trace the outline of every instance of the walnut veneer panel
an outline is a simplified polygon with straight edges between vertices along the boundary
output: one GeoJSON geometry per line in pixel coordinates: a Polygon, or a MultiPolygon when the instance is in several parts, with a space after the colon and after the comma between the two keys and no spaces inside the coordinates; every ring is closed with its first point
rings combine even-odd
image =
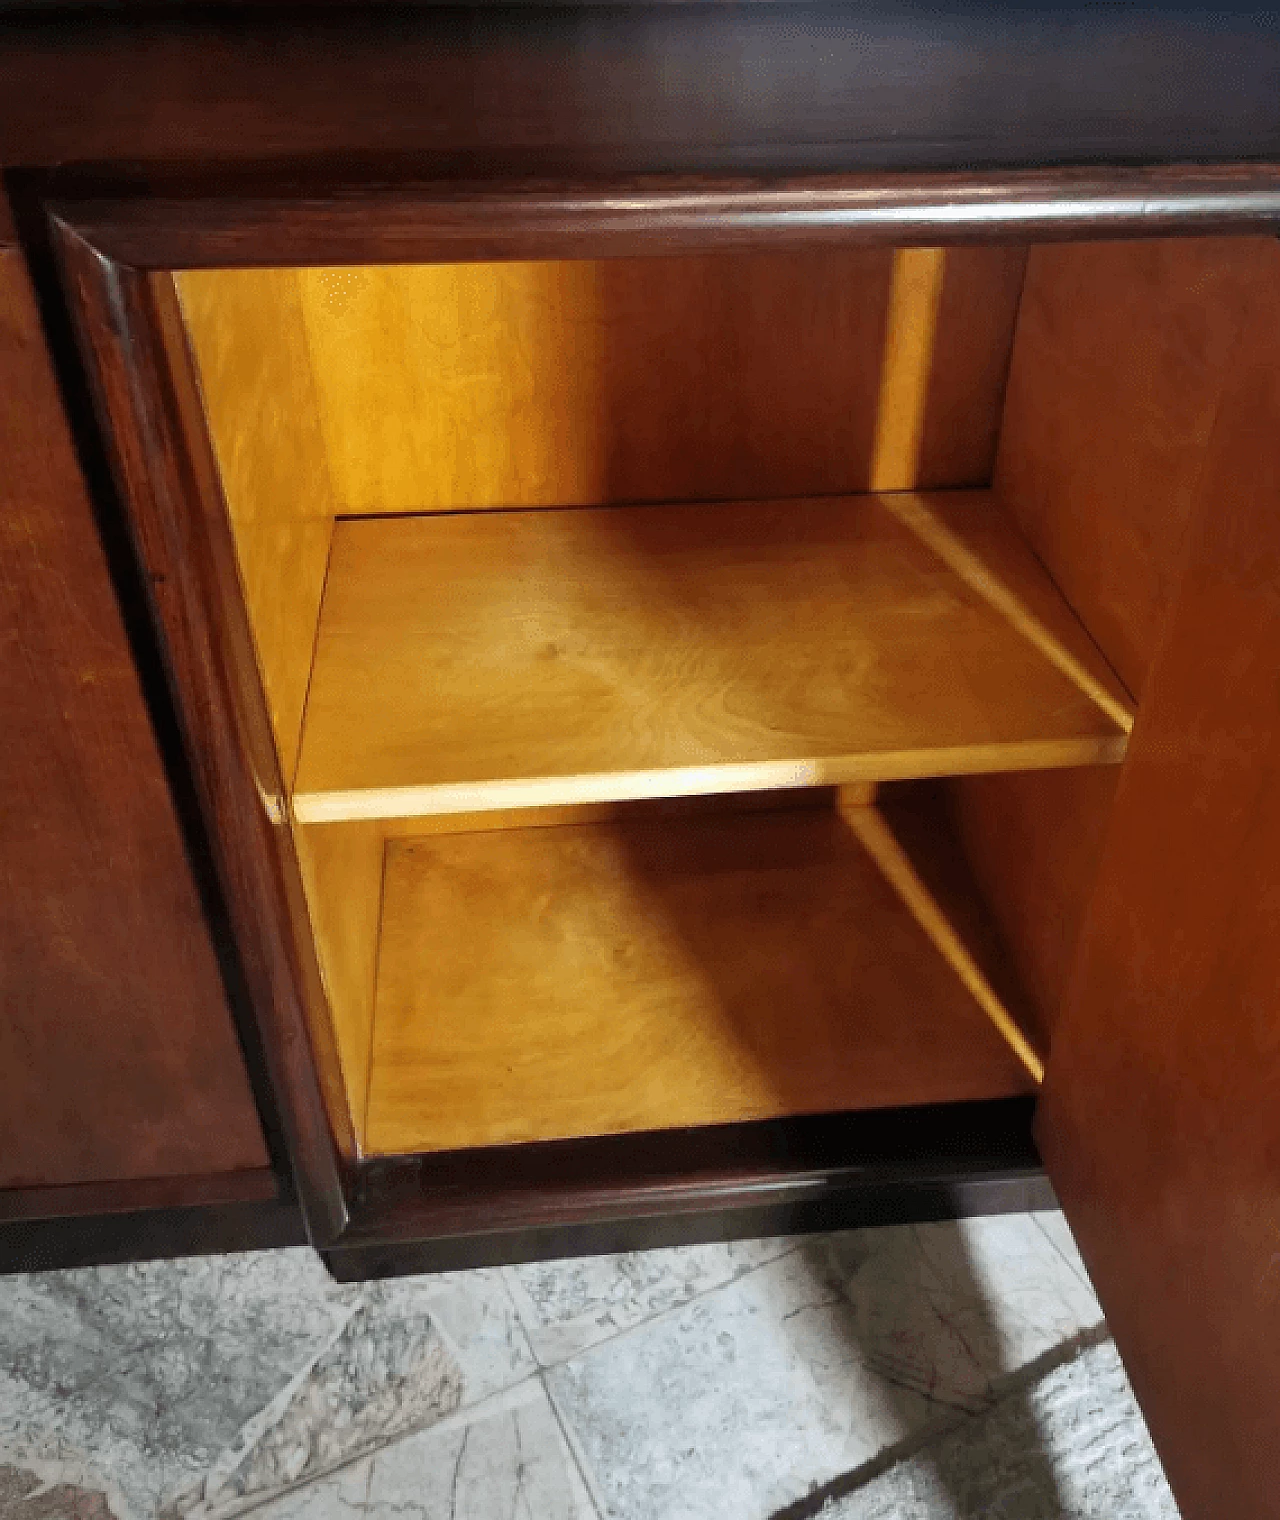
{"type": "Polygon", "coordinates": [[[0,620],[0,1066],[0,1185],[61,1185],[246,1172],[251,1196],[257,1196],[268,1157],[214,956],[82,478],[78,471],[25,270],[16,250],[0,250],[0,620]]]}

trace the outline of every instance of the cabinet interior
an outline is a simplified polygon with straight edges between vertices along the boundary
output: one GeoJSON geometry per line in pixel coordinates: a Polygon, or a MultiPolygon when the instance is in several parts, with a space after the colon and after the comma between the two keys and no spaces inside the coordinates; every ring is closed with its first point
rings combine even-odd
{"type": "Polygon", "coordinates": [[[762,253],[553,262],[183,272],[174,277],[217,463],[350,1111],[365,1154],[394,1154],[1014,1095],[1034,1090],[1048,1049],[1116,784],[1263,240],[1206,239],[1046,246],[762,253]]]}

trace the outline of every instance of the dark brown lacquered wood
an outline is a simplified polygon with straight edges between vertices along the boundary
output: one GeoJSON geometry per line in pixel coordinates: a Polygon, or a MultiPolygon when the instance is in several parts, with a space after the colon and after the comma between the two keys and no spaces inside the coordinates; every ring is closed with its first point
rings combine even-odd
{"type": "Polygon", "coordinates": [[[306,918],[267,713],[241,597],[226,514],[199,412],[170,280],[116,267],[80,240],[65,238],[62,251],[69,289],[140,560],[150,587],[201,803],[212,833],[213,853],[256,1014],[308,1225],[317,1240],[332,1238],[346,1222],[341,1170],[355,1148],[306,918]]]}
{"type": "Polygon", "coordinates": [[[425,1219],[402,1239],[369,1243],[354,1235],[352,1243],[322,1252],[326,1267],[339,1282],[356,1282],[410,1274],[451,1271],[531,1261],[778,1236],[870,1228],[1055,1209],[1057,1199],[1037,1162],[994,1161],[988,1168],[972,1157],[957,1163],[916,1167],[908,1161],[858,1175],[834,1171],[803,1196],[789,1196],[791,1189],[746,1186],[733,1202],[707,1202],[680,1213],[660,1204],[654,1213],[578,1219],[566,1208],[555,1223],[485,1227],[461,1234],[431,1235],[425,1219]]]}
{"type": "Polygon", "coordinates": [[[1066,1010],[1057,1031],[1038,1128],[1041,1145],[1187,1520],[1263,1520],[1276,1514],[1280,1462],[1274,1427],[1280,1384],[1280,708],[1280,251],[1277,243],[1234,355],[1196,499],[1186,567],[1146,688],[1123,775],[1066,1010]]]}
{"type": "Polygon", "coordinates": [[[1207,161],[1280,155],[1275,98],[1280,36],[1265,8],[1212,8],[1203,0],[1140,8],[1066,3],[1013,9],[948,0],[925,6],[889,0],[873,9],[839,4],[459,8],[357,7],[304,19],[291,7],[249,18],[204,13],[32,18],[9,24],[0,40],[0,78],[6,82],[0,158],[5,164],[288,162],[292,174],[302,160],[401,161],[544,174],[649,169],[913,168],[970,165],[1207,161]]]}
{"type": "Polygon", "coordinates": [[[330,1267],[353,1275],[472,1266],[546,1255],[642,1248],[693,1240],[950,1217],[963,1213],[1052,1206],[1030,1133],[1033,1102],[1027,1097],[990,1102],[949,1104],[494,1147],[367,1164],[360,1196],[330,1267]]]}
{"type": "Polygon", "coordinates": [[[54,204],[54,214],[105,257],[146,269],[180,269],[213,265],[251,266],[556,258],[837,245],[855,241],[896,246],[1010,239],[1156,236],[1280,226],[1280,166],[1244,165],[1193,168],[1035,170],[718,179],[664,176],[556,183],[438,181],[389,189],[295,189],[289,194],[188,194],[54,204]]]}
{"type": "Polygon", "coordinates": [[[277,1200],[281,1195],[279,1180],[268,1167],[257,1170],[201,1176],[138,1179],[134,1181],[17,1189],[0,1194],[0,1227],[16,1221],[32,1221],[179,1208],[216,1207],[234,1203],[277,1200]]]}
{"type": "Polygon", "coordinates": [[[0,1274],[45,1271],[112,1263],[301,1246],[308,1240],[300,1209],[293,1201],[259,1201],[148,1208],[141,1202],[125,1206],[125,1211],[75,1217],[20,1219],[0,1222],[0,1274]]]}
{"type": "Polygon", "coordinates": [[[91,1184],[218,1173],[232,1197],[240,1175],[251,1198],[268,1156],[237,1039],[84,486],[67,431],[22,256],[14,247],[0,250],[0,641],[0,1009],[0,1187],[82,1186],[77,1207],[93,1207],[91,1184]]]}

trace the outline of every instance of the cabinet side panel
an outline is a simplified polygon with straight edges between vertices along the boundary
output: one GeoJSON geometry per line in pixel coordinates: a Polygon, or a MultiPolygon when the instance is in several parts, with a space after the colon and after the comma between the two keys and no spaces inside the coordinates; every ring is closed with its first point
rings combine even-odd
{"type": "Polygon", "coordinates": [[[175,278],[231,523],[242,584],[284,777],[291,782],[296,761],[335,510],[302,312],[297,270],[193,270],[175,278]]]}
{"type": "MultiPolygon", "coordinates": [[[[1037,247],[1028,259],[994,479],[996,491],[1131,693],[1140,695],[1181,560],[1185,532],[1237,339],[1246,321],[1269,244],[1259,238],[1037,247]]],[[[1046,1039],[1056,1021],[1107,828],[1115,776],[1073,771],[960,780],[952,788],[957,821],[974,867],[1037,1009],[1040,1036],[1046,1039]]]]}
{"type": "Polygon", "coordinates": [[[0,705],[5,733],[0,748],[0,1186],[56,1185],[231,1172],[265,1167],[268,1157],[179,830],[43,343],[34,301],[18,251],[0,250],[0,571],[0,705]]]}
{"type": "Polygon", "coordinates": [[[1041,1146],[1187,1520],[1262,1520],[1275,1514],[1280,1462],[1274,1429],[1280,1382],[1280,877],[1280,411],[1280,246],[1276,244],[1236,354],[1197,496],[1186,569],[1144,694],[1047,1079],[1038,1129],[1041,1146]]]}
{"type": "Polygon", "coordinates": [[[378,822],[357,822],[307,827],[294,824],[293,835],[330,1011],[348,1105],[357,1137],[363,1130],[371,1052],[382,903],[384,847],[383,826],[378,822]]]}

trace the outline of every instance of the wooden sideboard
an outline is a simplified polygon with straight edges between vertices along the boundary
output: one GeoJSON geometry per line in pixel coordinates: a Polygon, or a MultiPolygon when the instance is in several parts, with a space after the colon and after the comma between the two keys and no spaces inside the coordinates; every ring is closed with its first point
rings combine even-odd
{"type": "Polygon", "coordinates": [[[760,2],[741,6],[0,8],[0,1266],[10,1270],[311,1241],[341,1278],[765,1233],[1063,1204],[1187,1517],[1270,1517],[1280,1477],[1270,1413],[1280,1388],[1280,596],[1280,34],[1265,15],[1188,7],[865,7],[760,2]]]}

